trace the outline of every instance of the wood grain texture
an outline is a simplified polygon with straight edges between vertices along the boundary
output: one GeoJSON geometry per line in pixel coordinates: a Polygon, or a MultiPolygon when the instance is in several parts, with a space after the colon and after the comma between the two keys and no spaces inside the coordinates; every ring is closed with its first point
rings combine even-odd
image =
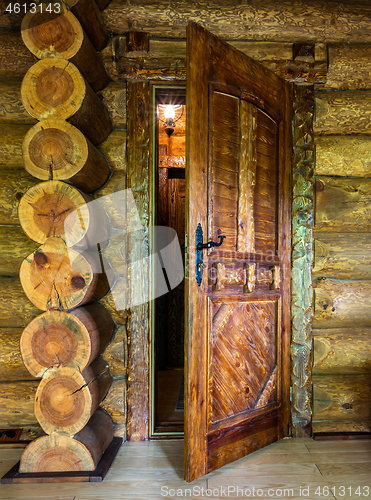
{"type": "Polygon", "coordinates": [[[371,279],[371,250],[370,235],[366,232],[352,233],[351,235],[347,232],[342,233],[336,232],[314,231],[314,257],[313,277],[317,278],[322,277],[347,280],[348,279],[354,280],[365,279],[371,279]]]}
{"type": "Polygon", "coordinates": [[[14,123],[27,124],[31,125],[36,123],[37,120],[30,115],[23,106],[21,96],[21,87],[22,79],[13,77],[4,77],[0,79],[0,123],[14,123]]]}
{"type": "Polygon", "coordinates": [[[68,119],[70,123],[80,129],[87,138],[95,145],[104,141],[112,130],[112,124],[107,110],[99,98],[85,80],[76,66],[69,61],[57,58],[46,58],[38,61],[26,74],[22,82],[21,92],[23,105],[31,115],[39,120],[50,118],[59,119],[68,119]]]}
{"type": "Polygon", "coordinates": [[[34,306],[27,298],[22,288],[20,281],[18,277],[13,277],[5,278],[0,278],[0,295],[2,298],[2,305],[0,308],[0,327],[25,327],[32,319],[42,312],[34,306]]]}
{"type": "Polygon", "coordinates": [[[1,243],[0,262],[0,276],[18,276],[21,263],[27,255],[37,249],[38,245],[27,237],[19,226],[0,226],[0,239],[1,243]]]}
{"type": "Polygon", "coordinates": [[[329,135],[325,136],[315,136],[316,160],[315,171],[316,175],[366,177],[370,177],[371,173],[371,137],[367,135],[329,135]]]}
{"type": "Polygon", "coordinates": [[[317,279],[313,281],[314,295],[314,309],[313,328],[320,328],[351,327],[371,326],[371,308],[369,298],[371,291],[371,280],[344,280],[322,279],[317,279]]]}
{"type": "Polygon", "coordinates": [[[346,328],[321,329],[313,331],[314,350],[313,365],[313,373],[318,374],[337,374],[356,373],[363,374],[371,372],[371,344],[370,340],[371,332],[370,328],[363,328],[350,327],[346,328]]]}
{"type": "MultiPolygon", "coordinates": [[[[105,156],[113,172],[114,177],[120,179],[120,176],[115,175],[115,170],[121,171],[121,174],[126,174],[126,157],[127,135],[126,130],[114,130],[108,137],[107,139],[98,146],[98,148],[105,156]]],[[[105,193],[108,189],[105,185],[99,193],[105,193]]],[[[109,182],[113,182],[110,178],[109,182]]]]}
{"type": "Polygon", "coordinates": [[[93,471],[97,466],[104,452],[112,440],[113,436],[113,426],[110,417],[101,409],[97,409],[84,428],[72,438],[55,433],[49,436],[42,436],[33,441],[24,451],[21,458],[19,469],[20,473],[25,473],[67,471],[93,471]]]}
{"type": "MultiPolygon", "coordinates": [[[[48,238],[53,236],[62,238],[71,247],[76,244],[81,246],[82,242],[85,237],[89,238],[89,242],[97,241],[92,234],[92,229],[94,222],[94,217],[90,209],[96,205],[88,204],[92,199],[79,190],[67,183],[55,180],[42,182],[30,188],[22,197],[19,202],[18,211],[19,222],[28,237],[39,243],[45,243],[48,238]]],[[[95,222],[103,224],[107,219],[102,212],[102,217],[95,222]]]]}
{"type": "Polygon", "coordinates": [[[370,413],[371,393],[371,387],[369,374],[345,375],[313,375],[313,428],[314,432],[322,432],[331,430],[337,432],[371,432],[371,417],[370,413]]]}
{"type": "Polygon", "coordinates": [[[292,264],[291,293],[292,336],[291,353],[292,364],[291,373],[293,389],[292,396],[292,412],[293,432],[294,436],[309,436],[311,431],[311,372],[312,326],[312,286],[311,271],[313,259],[312,235],[313,227],[313,186],[314,160],[313,125],[314,103],[314,96],[313,87],[296,86],[294,92],[294,114],[293,161],[292,188],[293,193],[292,208],[292,264]]]}
{"type": "Polygon", "coordinates": [[[127,382],[126,378],[124,379],[114,379],[110,388],[105,398],[101,404],[102,408],[106,410],[111,417],[114,424],[127,424],[127,404],[126,400],[127,396],[127,382]]]}
{"type": "MultiPolygon", "coordinates": [[[[276,339],[279,334],[276,330],[276,309],[274,301],[262,304],[255,302],[233,304],[228,302],[228,313],[223,310],[223,304],[214,303],[213,312],[216,309],[213,319],[213,331],[210,350],[210,364],[211,368],[209,394],[209,426],[213,423],[255,408],[260,406],[258,401],[265,388],[276,365],[276,355],[275,351],[276,339]],[[225,366],[229,366],[228,378],[225,378],[225,366]],[[220,313],[224,316],[221,324],[219,317],[220,313]],[[218,307],[224,311],[219,312],[218,307]]],[[[275,383],[268,397],[267,404],[275,401],[277,396],[275,383]]]]}
{"type": "Polygon", "coordinates": [[[361,90],[356,92],[348,91],[327,91],[325,92],[317,91],[315,95],[316,116],[314,123],[314,132],[319,135],[330,134],[369,134],[371,130],[370,120],[371,112],[371,91],[361,90]]]}
{"type": "Polygon", "coordinates": [[[326,82],[324,88],[329,89],[337,89],[341,90],[354,89],[370,89],[371,85],[371,80],[370,78],[371,68],[370,58],[371,54],[371,44],[360,44],[350,45],[346,44],[336,45],[328,44],[328,69],[326,82]]]}
{"type": "Polygon", "coordinates": [[[34,377],[29,374],[22,361],[19,346],[20,337],[22,333],[22,329],[18,328],[0,328],[0,343],[1,347],[0,370],[0,382],[12,382],[18,380],[34,380],[34,377]]]}
{"type": "Polygon", "coordinates": [[[371,180],[368,178],[355,178],[327,177],[317,177],[315,184],[316,191],[315,212],[315,230],[321,231],[344,232],[370,232],[371,201],[370,195],[371,191],[371,180]]]}
{"type": "Polygon", "coordinates": [[[177,1],[165,10],[160,4],[153,4],[150,0],[128,4],[123,7],[119,0],[114,0],[102,14],[107,28],[114,33],[122,33],[130,29],[147,31],[151,36],[171,38],[184,38],[188,19],[192,19],[217,35],[225,39],[245,39],[247,30],[250,39],[278,41],[309,41],[313,40],[339,42],[337,41],[368,42],[371,38],[369,20],[371,12],[368,4],[346,4],[330,1],[331,9],[316,0],[309,5],[303,1],[299,1],[285,5],[277,5],[273,0],[263,3],[241,4],[234,0],[226,4],[215,0],[202,3],[177,1]],[[332,14],[336,14],[336,22],[331,22],[332,14]]]}
{"type": "Polygon", "coordinates": [[[112,378],[105,360],[98,357],[87,367],[81,372],[75,368],[67,366],[46,371],[37,389],[35,397],[35,415],[39,423],[46,434],[56,433],[71,437],[83,429],[107,393],[112,382],[112,378]]]}
{"type": "Polygon", "coordinates": [[[71,11],[62,3],[59,8],[60,14],[51,13],[42,8],[36,7],[36,12],[27,12],[22,21],[21,32],[23,41],[32,54],[41,59],[47,57],[60,57],[70,61],[79,68],[81,73],[94,91],[102,90],[108,83],[108,77],[102,62],[96,50],[77,19],[71,11]]]}
{"type": "MultiPolygon", "coordinates": [[[[185,411],[185,477],[188,482],[253,450],[249,444],[254,441],[256,449],[287,433],[289,403],[285,388],[288,387],[287,338],[283,332],[289,332],[288,309],[277,306],[277,321],[285,326],[277,341],[278,385],[281,389],[277,398],[281,403],[279,421],[276,414],[270,421],[270,404],[250,411],[270,424],[251,430],[244,414],[247,407],[241,403],[241,394],[237,388],[246,387],[246,373],[238,377],[238,363],[245,358],[236,348],[245,330],[258,338],[259,334],[247,329],[243,318],[238,313],[238,301],[244,302],[248,300],[236,292],[234,266],[244,271],[242,264],[261,259],[266,265],[273,246],[274,257],[283,261],[281,275],[284,284],[274,300],[279,301],[281,292],[287,305],[289,296],[288,277],[289,237],[288,216],[290,200],[288,178],[291,158],[287,149],[275,147],[278,132],[284,144],[290,142],[291,112],[290,87],[275,75],[194,23],[190,23],[188,28],[187,105],[187,125],[186,180],[189,184],[186,194],[187,213],[188,252],[190,273],[186,285],[186,358],[185,411]],[[257,154],[261,157],[257,164],[257,182],[254,194],[254,214],[255,234],[259,239],[259,257],[237,251],[238,176],[240,165],[240,119],[246,127],[246,112],[240,115],[240,101],[246,101],[257,108],[257,154]],[[208,268],[215,264],[233,271],[227,277],[233,285],[213,291],[204,278],[199,285],[194,278],[195,233],[199,223],[203,227],[205,240],[217,240],[217,235],[226,234],[225,247],[211,249],[203,258],[208,268]],[[228,400],[236,412],[223,414],[229,403],[224,405],[220,413],[213,413],[213,403],[222,399],[222,391],[216,390],[210,395],[213,373],[219,380],[215,383],[232,394],[228,400]],[[218,293],[223,304],[216,316],[213,331],[207,318],[213,317],[216,312],[213,306],[218,293]],[[221,354],[214,368],[212,345],[214,339],[218,339],[221,354]],[[223,331],[227,324],[232,330],[224,337],[217,332],[223,331]],[[220,419],[209,427],[209,423],[215,417],[220,419]],[[276,235],[278,221],[282,226],[276,235]],[[209,407],[205,416],[205,401],[209,407]],[[268,170],[275,172],[269,177],[268,170]],[[208,362],[208,373],[204,370],[208,362]]],[[[265,295],[257,288],[252,301],[273,302],[273,294],[269,289],[273,273],[266,268],[267,273],[259,269],[259,281],[267,287],[265,295]]],[[[260,387],[261,393],[270,392],[267,375],[260,387]]],[[[246,215],[241,208],[242,224],[246,225],[246,215]]],[[[256,365],[251,370],[256,375],[256,365]]],[[[241,141],[245,148],[247,141],[241,141]]]]}
{"type": "Polygon", "coordinates": [[[122,83],[110,82],[105,89],[98,94],[102,96],[102,100],[110,115],[114,129],[126,129],[126,108],[127,104],[126,102],[127,98],[126,93],[126,83],[122,83]]]}
{"type": "Polygon", "coordinates": [[[8,170],[0,170],[0,197],[1,201],[0,212],[0,225],[19,225],[18,212],[19,201],[28,189],[36,185],[37,180],[35,179],[22,169],[14,169],[8,170]]]}
{"type": "MultiPolygon", "coordinates": [[[[148,324],[149,318],[148,304],[145,300],[142,305],[134,306],[129,313],[127,327],[129,347],[127,409],[128,413],[127,426],[127,434],[128,440],[142,440],[148,438],[149,378],[148,324]]],[[[149,209],[149,116],[150,92],[149,83],[139,82],[132,82],[127,84],[127,117],[128,144],[127,157],[127,173],[128,185],[133,191],[137,209],[145,229],[148,225],[149,209]]],[[[145,297],[148,290],[148,275],[144,272],[131,281],[129,294],[143,294],[145,297]]],[[[145,241],[145,232],[143,231],[140,244],[136,236],[129,236],[129,251],[132,259],[136,258],[136,249],[141,256],[141,246],[145,241]]]]}
{"type": "Polygon", "coordinates": [[[72,1],[74,2],[68,1],[66,2],[69,6],[72,2],[71,9],[73,13],[81,23],[82,27],[95,48],[98,51],[102,50],[105,46],[110,36],[101,18],[100,9],[97,4],[99,2],[84,0],[72,1]]]}
{"type": "Polygon", "coordinates": [[[37,178],[45,181],[50,180],[63,180],[73,185],[86,193],[90,193],[100,188],[108,179],[110,175],[110,169],[106,159],[78,129],[64,120],[42,120],[28,131],[23,141],[22,147],[24,167],[30,174],[37,178]]]}
{"type": "Polygon", "coordinates": [[[0,27],[0,76],[11,77],[22,77],[37,60],[37,59],[27,48],[22,41],[21,32],[19,29],[14,29],[10,27],[0,27]]]}
{"type": "Polygon", "coordinates": [[[26,134],[30,127],[30,125],[24,124],[6,124],[0,122],[0,170],[4,169],[23,168],[22,149],[22,143],[26,134]]]}
{"type": "Polygon", "coordinates": [[[23,381],[1,382],[0,385],[0,428],[8,429],[9,428],[16,428],[37,425],[37,420],[34,413],[34,400],[39,381],[34,380],[32,381],[23,381]]]}
{"type": "MultiPolygon", "coordinates": [[[[58,310],[67,311],[74,308],[100,299],[109,291],[110,287],[106,274],[101,267],[97,265],[97,256],[84,252],[80,253],[68,248],[60,237],[51,237],[35,252],[27,257],[23,262],[20,269],[20,278],[23,289],[29,300],[40,309],[44,311],[53,308],[58,310]]],[[[103,267],[107,265],[103,260],[103,267]]]]}
{"type": "Polygon", "coordinates": [[[109,363],[110,371],[113,377],[122,377],[127,375],[128,355],[127,333],[126,329],[126,325],[120,325],[117,329],[114,335],[113,339],[103,352],[102,357],[109,363]]]}
{"type": "Polygon", "coordinates": [[[55,310],[49,310],[31,321],[23,331],[19,346],[24,364],[30,373],[35,377],[42,377],[46,371],[65,366],[73,367],[82,372],[105,348],[111,339],[115,328],[115,324],[108,312],[99,304],[95,303],[87,306],[77,308],[69,313],[55,310]]]}
{"type": "Polygon", "coordinates": [[[257,111],[255,107],[245,101],[241,101],[240,106],[240,121],[241,147],[242,153],[240,157],[238,185],[238,233],[237,250],[243,252],[255,253],[255,235],[254,212],[254,191],[256,180],[256,160],[257,111]]]}

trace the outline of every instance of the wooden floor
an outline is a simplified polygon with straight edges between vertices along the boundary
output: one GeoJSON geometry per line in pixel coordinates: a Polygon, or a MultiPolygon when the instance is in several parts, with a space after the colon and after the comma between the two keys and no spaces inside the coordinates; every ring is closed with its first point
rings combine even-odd
{"type": "MultiPolygon", "coordinates": [[[[189,485],[183,481],[183,466],[182,461],[183,441],[175,441],[126,443],[122,446],[105,480],[101,483],[72,483],[0,485],[0,499],[57,500],[119,500],[128,499],[195,498],[230,499],[251,498],[332,499],[336,500],[371,498],[371,440],[331,441],[313,441],[309,439],[285,439],[238,461],[189,485]],[[333,489],[334,493],[328,492],[325,487],[333,489]]],[[[0,472],[2,476],[19,460],[22,449],[1,449],[0,450],[0,472]]]]}

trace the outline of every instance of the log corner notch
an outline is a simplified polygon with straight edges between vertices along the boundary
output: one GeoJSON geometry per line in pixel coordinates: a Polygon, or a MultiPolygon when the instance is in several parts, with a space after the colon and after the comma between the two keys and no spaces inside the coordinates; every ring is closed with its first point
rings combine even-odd
{"type": "Polygon", "coordinates": [[[82,27],[97,51],[102,50],[106,45],[110,37],[110,35],[106,28],[101,16],[100,11],[104,9],[108,4],[110,0],[64,0],[78,20],[80,21],[82,27]]]}
{"type": "Polygon", "coordinates": [[[103,409],[98,408],[83,429],[74,436],[73,438],[55,433],[37,438],[26,448],[22,455],[19,471],[22,473],[33,473],[41,471],[47,472],[64,471],[92,471],[96,468],[101,457],[113,439],[113,425],[111,419],[103,409]],[[101,432],[103,428],[105,432],[101,432]]]}
{"type": "Polygon", "coordinates": [[[28,12],[23,19],[21,27],[21,32],[24,43],[30,51],[33,54],[40,59],[53,57],[62,58],[70,61],[78,68],[85,79],[90,85],[95,92],[102,90],[108,83],[109,80],[102,61],[78,20],[62,3],[48,4],[58,6],[57,10],[50,12],[45,10],[45,6],[42,2],[36,9],[35,13],[28,12]]]}
{"type": "Polygon", "coordinates": [[[76,127],[95,145],[99,144],[105,140],[112,131],[112,123],[108,111],[102,102],[82,76],[77,67],[65,59],[53,58],[47,58],[39,61],[28,70],[22,82],[21,90],[22,102],[29,114],[38,120],[51,119],[49,118],[67,120],[76,127]]]}
{"type": "Polygon", "coordinates": [[[49,119],[39,122],[28,131],[23,140],[22,148],[24,167],[29,174],[39,179],[44,180],[66,181],[86,193],[91,193],[103,186],[110,176],[110,167],[104,155],[75,127],[64,120],[49,119]]]}

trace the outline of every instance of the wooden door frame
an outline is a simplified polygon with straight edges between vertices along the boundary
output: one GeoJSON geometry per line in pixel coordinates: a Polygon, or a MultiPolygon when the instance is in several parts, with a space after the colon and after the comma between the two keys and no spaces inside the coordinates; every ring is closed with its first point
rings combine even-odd
{"type": "MultiPolygon", "coordinates": [[[[313,260],[313,198],[314,154],[313,122],[314,106],[314,86],[294,84],[292,187],[292,244],[291,309],[292,329],[291,352],[291,405],[292,435],[296,437],[311,437],[312,407],[311,366],[312,352],[312,281],[311,272],[313,260]]],[[[152,100],[151,88],[155,85],[185,85],[185,80],[153,81],[128,81],[127,86],[127,187],[132,189],[143,224],[147,229],[151,223],[151,205],[153,201],[152,170],[152,129],[150,108],[152,100]]],[[[151,319],[150,304],[143,304],[128,311],[128,348],[127,439],[135,441],[150,439],[150,379],[151,319]]]]}

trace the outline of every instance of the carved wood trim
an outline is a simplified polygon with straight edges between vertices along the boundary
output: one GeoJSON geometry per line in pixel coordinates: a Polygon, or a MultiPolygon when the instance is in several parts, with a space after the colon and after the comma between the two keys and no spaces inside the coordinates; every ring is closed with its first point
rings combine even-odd
{"type": "MultiPolygon", "coordinates": [[[[149,418],[149,345],[148,341],[149,327],[149,313],[148,302],[134,307],[129,310],[127,327],[128,335],[128,378],[127,401],[128,408],[127,419],[127,439],[132,441],[147,440],[149,433],[148,422],[149,418]]],[[[127,155],[127,178],[128,186],[132,189],[139,214],[146,227],[148,227],[149,203],[149,145],[150,89],[149,82],[129,82],[127,88],[127,134],[128,138],[127,155]]],[[[133,233],[128,236],[129,254],[134,261],[141,246],[145,244],[145,234],[140,244],[133,233]]],[[[133,289],[128,291],[135,293],[135,288],[140,285],[144,297],[148,288],[148,276],[144,274],[135,277],[132,283],[133,289]]]]}
{"type": "Polygon", "coordinates": [[[256,279],[256,264],[245,264],[246,274],[247,274],[246,283],[244,288],[244,292],[249,292],[251,293],[255,291],[256,279]]]}
{"type": "Polygon", "coordinates": [[[313,118],[314,108],[314,86],[294,86],[293,150],[292,185],[293,190],[292,209],[292,279],[291,300],[292,334],[291,354],[292,366],[291,376],[292,386],[292,416],[293,436],[298,437],[310,437],[311,433],[312,411],[311,388],[312,310],[312,283],[313,243],[313,192],[314,158],[313,118]]]}

